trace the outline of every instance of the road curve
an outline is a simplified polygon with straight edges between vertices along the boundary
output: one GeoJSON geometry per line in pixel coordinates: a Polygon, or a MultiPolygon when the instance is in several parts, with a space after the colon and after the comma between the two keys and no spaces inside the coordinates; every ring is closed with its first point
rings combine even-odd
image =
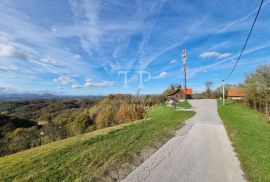
{"type": "Polygon", "coordinates": [[[190,102],[195,109],[196,115],[187,121],[185,126],[180,129],[177,133],[176,136],[171,139],[157,151],[148,159],[126,177],[122,182],[135,182],[139,181],[150,182],[240,182],[245,181],[242,170],[241,170],[239,161],[234,152],[222,122],[217,112],[217,107],[216,100],[206,99],[202,100],[190,100],[190,102]]]}

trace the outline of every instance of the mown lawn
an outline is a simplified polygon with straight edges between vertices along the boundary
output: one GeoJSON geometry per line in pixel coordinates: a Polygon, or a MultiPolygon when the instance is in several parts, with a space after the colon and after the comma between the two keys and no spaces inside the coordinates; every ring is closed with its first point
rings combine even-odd
{"type": "MultiPolygon", "coordinates": [[[[114,177],[116,179],[122,178],[126,174],[115,176],[111,172],[123,168],[128,168],[127,164],[138,165],[143,161],[141,157],[143,151],[150,148],[154,148],[159,142],[159,146],[175,134],[173,131],[180,127],[186,120],[194,115],[194,112],[188,112],[176,111],[164,106],[151,109],[148,113],[148,119],[137,121],[130,123],[104,129],[75,137],[70,138],[18,153],[0,158],[0,181],[86,181],[99,181],[114,177]]],[[[127,173],[128,171],[123,172],[127,173]]]]}
{"type": "Polygon", "coordinates": [[[177,107],[179,107],[183,108],[188,109],[192,108],[191,104],[187,101],[182,101],[177,103],[177,107]]]}
{"type": "Polygon", "coordinates": [[[228,103],[224,106],[219,106],[218,110],[221,117],[225,125],[227,131],[231,139],[235,149],[241,162],[246,177],[249,181],[256,182],[254,181],[263,182],[270,182],[270,124],[266,122],[270,119],[264,115],[239,104],[235,103],[228,103]]]}

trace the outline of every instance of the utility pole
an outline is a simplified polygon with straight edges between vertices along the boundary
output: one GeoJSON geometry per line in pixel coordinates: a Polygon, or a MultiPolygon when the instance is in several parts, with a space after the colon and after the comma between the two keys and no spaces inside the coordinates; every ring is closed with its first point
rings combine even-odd
{"type": "MultiPolygon", "coordinates": [[[[182,69],[183,73],[184,85],[185,92],[187,92],[187,88],[186,73],[186,49],[182,49],[182,67],[183,71],[182,69]]],[[[185,100],[187,100],[187,96],[185,94],[185,100]]]]}
{"type": "Polygon", "coordinates": [[[223,107],[225,104],[225,93],[224,84],[224,80],[222,80],[223,90],[223,107]]]}

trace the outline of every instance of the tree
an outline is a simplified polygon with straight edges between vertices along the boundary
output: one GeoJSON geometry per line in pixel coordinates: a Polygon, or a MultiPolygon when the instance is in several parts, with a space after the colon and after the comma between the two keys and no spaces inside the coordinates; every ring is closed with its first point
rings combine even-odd
{"type": "MultiPolygon", "coordinates": [[[[223,86],[222,85],[216,88],[216,92],[217,98],[218,98],[222,97],[223,93],[223,86]]],[[[225,92],[225,96],[228,95],[228,89],[232,87],[237,87],[237,85],[229,84],[225,84],[224,87],[225,92]]]]}
{"type": "Polygon", "coordinates": [[[257,110],[262,111],[268,115],[270,114],[269,111],[270,91],[270,66],[268,65],[260,65],[256,70],[254,73],[251,73],[247,75],[246,76],[244,84],[244,88],[247,95],[248,102],[249,101],[251,101],[253,108],[257,110]]]}
{"type": "Polygon", "coordinates": [[[85,132],[88,128],[89,126],[93,124],[93,120],[91,120],[89,116],[87,114],[83,113],[78,115],[77,115],[74,120],[75,125],[76,129],[80,134],[85,133],[85,132]]]}
{"type": "Polygon", "coordinates": [[[206,88],[206,92],[209,99],[211,96],[211,91],[213,86],[213,82],[209,81],[206,81],[205,84],[206,88]]]}

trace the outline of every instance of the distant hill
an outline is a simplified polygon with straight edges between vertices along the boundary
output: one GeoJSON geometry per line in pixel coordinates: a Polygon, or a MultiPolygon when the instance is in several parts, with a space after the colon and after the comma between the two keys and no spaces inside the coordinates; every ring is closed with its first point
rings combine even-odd
{"type": "Polygon", "coordinates": [[[60,97],[55,95],[49,94],[28,94],[18,93],[14,93],[6,94],[8,93],[2,94],[0,92],[0,100],[14,100],[29,99],[38,99],[45,98],[43,99],[53,98],[60,97]]]}
{"type": "Polygon", "coordinates": [[[22,100],[39,99],[61,99],[78,98],[102,98],[105,96],[95,96],[91,95],[87,96],[79,96],[63,95],[45,94],[26,93],[0,93],[0,101],[15,100],[22,100]]]}

